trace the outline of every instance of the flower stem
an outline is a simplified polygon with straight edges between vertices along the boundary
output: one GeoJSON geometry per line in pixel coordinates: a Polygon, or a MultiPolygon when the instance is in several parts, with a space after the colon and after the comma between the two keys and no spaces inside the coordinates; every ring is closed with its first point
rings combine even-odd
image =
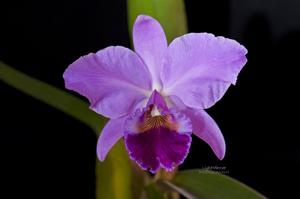
{"type": "Polygon", "coordinates": [[[176,167],[173,171],[169,172],[162,169],[159,170],[156,174],[153,179],[164,191],[167,199],[179,199],[180,197],[178,193],[174,191],[169,189],[165,189],[165,187],[164,186],[160,186],[162,181],[171,181],[175,176],[177,172],[178,168],[176,167]]]}

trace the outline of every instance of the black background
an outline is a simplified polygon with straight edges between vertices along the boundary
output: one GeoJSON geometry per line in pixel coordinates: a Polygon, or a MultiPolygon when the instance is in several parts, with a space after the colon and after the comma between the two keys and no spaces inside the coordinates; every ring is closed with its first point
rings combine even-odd
{"type": "MultiPolygon", "coordinates": [[[[248,63],[240,74],[237,86],[231,87],[223,99],[208,111],[217,122],[222,130],[227,144],[226,158],[219,162],[208,146],[199,139],[194,138],[190,154],[181,168],[201,168],[211,166],[225,166],[227,174],[244,182],[271,198],[295,198],[300,165],[300,147],[298,139],[298,91],[299,67],[300,21],[300,4],[294,0],[280,1],[222,0],[198,1],[187,0],[186,4],[189,32],[209,32],[238,40],[248,48],[248,63]]],[[[0,136],[1,156],[1,187],[0,198],[94,198],[94,173],[96,137],[90,129],[66,115],[0,82],[1,100],[0,136]]],[[[63,89],[62,73],[69,64],[80,56],[111,45],[130,46],[126,16],[126,1],[122,0],[103,1],[99,0],[53,1],[11,1],[0,3],[1,18],[0,31],[0,59],[15,68],[37,78],[63,89]]]]}

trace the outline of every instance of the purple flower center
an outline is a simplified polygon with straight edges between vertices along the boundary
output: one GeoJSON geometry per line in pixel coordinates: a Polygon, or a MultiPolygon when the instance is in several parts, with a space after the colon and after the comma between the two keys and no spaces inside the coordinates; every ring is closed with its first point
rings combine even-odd
{"type": "Polygon", "coordinates": [[[125,139],[126,147],[130,155],[131,159],[135,160],[143,169],[147,169],[151,172],[155,173],[161,167],[167,170],[171,170],[175,167],[183,162],[188,153],[191,141],[191,136],[190,136],[192,129],[190,120],[182,114],[173,110],[169,110],[162,96],[156,91],[154,91],[151,96],[147,104],[147,107],[142,110],[138,110],[125,122],[125,139]]]}

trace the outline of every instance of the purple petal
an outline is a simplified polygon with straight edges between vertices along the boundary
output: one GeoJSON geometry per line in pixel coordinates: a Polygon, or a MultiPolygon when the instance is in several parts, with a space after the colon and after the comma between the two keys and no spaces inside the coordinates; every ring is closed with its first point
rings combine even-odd
{"type": "Polygon", "coordinates": [[[95,54],[91,53],[78,59],[68,67],[64,74],[65,85],[68,89],[73,90],[88,98],[92,109],[98,113],[111,118],[117,118],[132,112],[136,105],[150,94],[151,84],[151,76],[147,68],[139,57],[132,51],[126,48],[117,46],[118,47],[109,47],[99,51],[95,54]]]}
{"type": "Polygon", "coordinates": [[[183,111],[190,119],[192,123],[193,127],[193,133],[200,138],[210,145],[215,154],[220,160],[224,158],[226,149],[224,138],[219,128],[215,122],[204,110],[200,110],[192,109],[189,108],[184,111],[183,111]]]}
{"type": "Polygon", "coordinates": [[[214,35],[205,33],[194,33],[185,35],[174,40],[170,45],[168,49],[163,69],[161,76],[164,88],[163,92],[168,96],[174,95],[179,97],[186,106],[203,109],[208,108],[218,101],[224,94],[230,85],[231,84],[235,84],[238,74],[247,61],[246,56],[247,50],[236,41],[222,37],[215,37],[214,35]]]}
{"type": "Polygon", "coordinates": [[[103,129],[98,140],[97,147],[97,155],[99,159],[99,160],[103,161],[105,158],[110,149],[112,148],[114,144],[116,144],[119,139],[123,137],[124,133],[124,122],[127,118],[125,117],[124,117],[117,119],[113,119],[109,120],[103,129]]]}
{"type": "Polygon", "coordinates": [[[191,142],[191,135],[192,127],[189,119],[182,114],[178,113],[173,113],[172,116],[178,127],[177,131],[169,129],[165,127],[153,128],[144,132],[139,132],[138,125],[143,122],[143,118],[144,112],[139,110],[131,117],[126,121],[125,126],[125,144],[131,158],[137,162],[143,169],[147,169],[154,173],[161,167],[169,171],[174,169],[178,165],[182,163],[188,154],[191,142]]]}
{"type": "Polygon", "coordinates": [[[134,48],[136,52],[140,55],[148,67],[155,85],[155,87],[159,87],[161,84],[160,75],[162,64],[164,54],[167,48],[167,41],[163,30],[160,24],[156,20],[149,16],[139,15],[136,20],[133,29],[133,38],[134,48]]]}
{"type": "Polygon", "coordinates": [[[153,129],[147,132],[137,134],[133,134],[129,133],[125,135],[125,139],[126,147],[129,153],[130,157],[134,160],[144,169],[149,169],[153,174],[161,167],[169,171],[174,169],[175,167],[183,162],[189,151],[191,140],[190,134],[180,134],[176,132],[168,130],[167,128],[160,128],[158,129],[153,129]]]}

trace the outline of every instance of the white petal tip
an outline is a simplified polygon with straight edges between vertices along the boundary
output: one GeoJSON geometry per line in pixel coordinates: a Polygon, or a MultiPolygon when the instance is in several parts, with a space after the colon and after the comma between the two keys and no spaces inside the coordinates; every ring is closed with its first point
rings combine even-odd
{"type": "Polygon", "coordinates": [[[99,154],[98,157],[98,159],[102,162],[105,160],[106,156],[107,155],[99,154]]]}
{"type": "Polygon", "coordinates": [[[217,157],[219,160],[223,160],[225,156],[225,154],[220,154],[222,155],[217,155],[217,157]]]}

